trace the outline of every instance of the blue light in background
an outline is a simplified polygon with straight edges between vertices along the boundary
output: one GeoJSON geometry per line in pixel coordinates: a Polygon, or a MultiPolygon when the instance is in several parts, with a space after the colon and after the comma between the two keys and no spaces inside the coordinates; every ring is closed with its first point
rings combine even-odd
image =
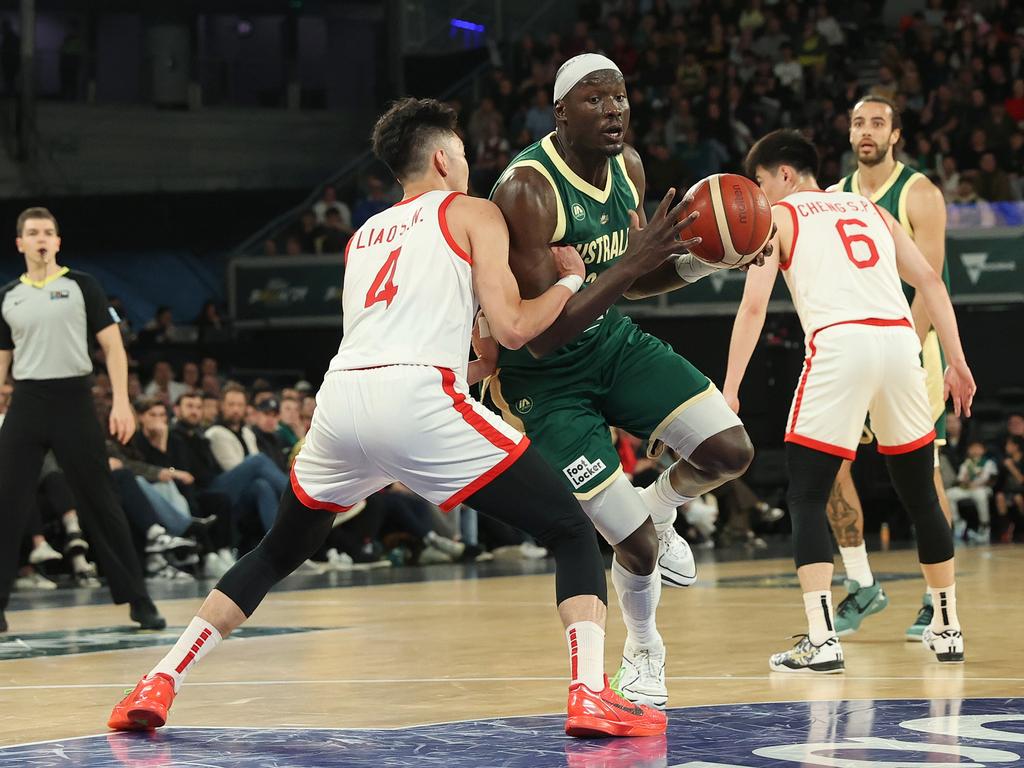
{"type": "Polygon", "coordinates": [[[485,25],[479,24],[462,19],[452,18],[449,24],[454,28],[472,31],[481,33],[485,31],[485,25]]]}

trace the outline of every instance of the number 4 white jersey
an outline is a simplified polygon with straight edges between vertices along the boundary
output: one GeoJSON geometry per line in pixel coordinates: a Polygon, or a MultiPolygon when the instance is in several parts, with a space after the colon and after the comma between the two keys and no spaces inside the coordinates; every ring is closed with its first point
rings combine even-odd
{"type": "Polygon", "coordinates": [[[464,378],[477,303],[472,282],[471,257],[453,240],[446,222],[446,209],[460,193],[440,190],[428,192],[403,201],[369,219],[353,234],[346,248],[342,303],[344,335],[338,352],[329,366],[330,372],[390,365],[426,365],[451,369],[464,378]]]}
{"type": "Polygon", "coordinates": [[[792,215],[793,237],[788,261],[781,266],[805,334],[809,339],[815,331],[832,325],[871,318],[889,320],[911,318],[910,309],[903,291],[896,263],[895,243],[888,225],[875,205],[863,196],[844,192],[805,191],[790,195],[778,203],[792,215]]]}

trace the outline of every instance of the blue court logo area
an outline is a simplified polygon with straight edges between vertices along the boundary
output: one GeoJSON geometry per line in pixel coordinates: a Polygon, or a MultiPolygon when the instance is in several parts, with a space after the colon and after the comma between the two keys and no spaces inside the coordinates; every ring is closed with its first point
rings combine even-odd
{"type": "Polygon", "coordinates": [[[202,766],[206,768],[394,768],[406,766],[449,768],[775,768],[822,766],[833,768],[909,768],[939,765],[978,768],[989,766],[1024,766],[1024,698],[1002,699],[849,701],[742,704],[671,709],[667,737],[581,741],[563,736],[563,716],[523,717],[438,724],[388,730],[170,727],[154,733],[116,733],[0,748],[0,768],[159,768],[175,766],[202,766]]]}
{"type": "MultiPolygon", "coordinates": [[[[0,643],[0,661],[48,656],[56,656],[160,646],[173,646],[185,627],[170,627],[160,631],[141,631],[135,627],[121,626],[117,627],[103,627],[16,634],[3,634],[0,643]]],[[[271,636],[316,631],[320,628],[304,627],[254,627],[240,627],[232,633],[228,640],[271,636]]]]}

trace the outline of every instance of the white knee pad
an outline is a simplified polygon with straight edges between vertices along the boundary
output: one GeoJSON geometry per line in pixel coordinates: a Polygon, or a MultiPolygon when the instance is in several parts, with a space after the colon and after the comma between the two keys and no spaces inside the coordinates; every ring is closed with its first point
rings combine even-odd
{"type": "Polygon", "coordinates": [[[672,448],[684,459],[688,460],[695,450],[707,439],[729,428],[742,425],[741,420],[731,409],[718,389],[712,384],[703,392],[681,405],[666,418],[651,435],[651,446],[658,440],[672,448]]]}
{"type": "Polygon", "coordinates": [[[633,533],[650,517],[650,513],[637,491],[621,473],[611,484],[589,500],[580,500],[580,504],[604,539],[611,545],[617,545],[633,533]]]}

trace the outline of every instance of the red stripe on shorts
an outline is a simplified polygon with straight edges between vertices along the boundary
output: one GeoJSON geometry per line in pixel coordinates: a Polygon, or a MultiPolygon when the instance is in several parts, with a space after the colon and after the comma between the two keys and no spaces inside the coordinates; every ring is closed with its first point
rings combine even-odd
{"type": "Polygon", "coordinates": [[[345,506],[325,501],[320,501],[313,498],[302,488],[296,475],[294,465],[290,474],[290,481],[292,489],[299,501],[306,507],[311,509],[322,510],[338,513],[343,513],[349,511],[354,505],[345,506]]]}
{"type": "Polygon", "coordinates": [[[488,421],[475,411],[464,395],[455,389],[455,374],[451,369],[437,368],[442,378],[442,388],[452,400],[453,406],[466,423],[497,448],[508,453],[503,460],[438,506],[446,513],[457,506],[470,496],[488,484],[501,474],[519,458],[531,442],[524,436],[517,444],[491,425],[488,421]]]}

